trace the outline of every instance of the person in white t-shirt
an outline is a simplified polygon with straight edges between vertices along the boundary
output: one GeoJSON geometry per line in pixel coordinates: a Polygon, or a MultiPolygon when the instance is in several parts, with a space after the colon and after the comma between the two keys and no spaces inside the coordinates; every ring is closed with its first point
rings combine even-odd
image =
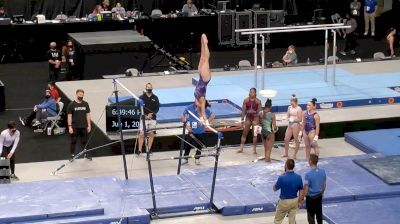
{"type": "Polygon", "coordinates": [[[10,160],[11,176],[9,177],[13,180],[19,180],[19,179],[15,174],[15,152],[18,146],[18,145],[20,138],[20,132],[16,129],[16,125],[15,121],[9,121],[7,127],[8,125],[8,128],[2,131],[0,135],[0,157],[2,157],[10,160]]]}

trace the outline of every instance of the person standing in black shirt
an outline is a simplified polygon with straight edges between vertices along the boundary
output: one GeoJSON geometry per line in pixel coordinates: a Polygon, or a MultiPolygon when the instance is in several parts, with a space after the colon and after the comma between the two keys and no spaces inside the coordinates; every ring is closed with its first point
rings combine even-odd
{"type": "Polygon", "coordinates": [[[59,72],[61,68],[61,61],[62,57],[61,56],[61,52],[55,47],[57,46],[55,42],[51,42],[50,45],[50,49],[51,50],[47,51],[46,56],[48,60],[49,64],[49,71],[50,81],[57,81],[59,72]]]}
{"type": "MultiPolygon", "coordinates": [[[[86,144],[87,139],[87,135],[91,130],[91,123],[90,108],[87,102],[83,100],[84,94],[84,90],[79,88],[76,92],[76,99],[69,104],[67,110],[67,115],[68,131],[71,136],[71,157],[73,158],[75,155],[75,150],[78,136],[80,138],[83,151],[86,144]]],[[[90,153],[85,153],[84,157],[91,161],[90,153]]]]}
{"type": "MultiPolygon", "coordinates": [[[[146,86],[146,92],[138,98],[143,99],[144,103],[144,108],[145,118],[146,128],[148,131],[148,148],[151,154],[152,143],[153,144],[156,126],[156,114],[159,110],[160,103],[159,102],[158,97],[154,94],[153,93],[153,88],[151,83],[147,83],[146,86]]],[[[143,124],[140,121],[140,131],[141,129],[139,136],[139,153],[141,153],[144,140],[143,124]]]]}

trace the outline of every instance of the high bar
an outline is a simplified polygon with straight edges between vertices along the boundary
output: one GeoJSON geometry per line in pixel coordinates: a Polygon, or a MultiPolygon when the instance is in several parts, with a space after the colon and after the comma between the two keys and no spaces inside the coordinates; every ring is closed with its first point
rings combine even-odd
{"type": "Polygon", "coordinates": [[[256,31],[242,32],[242,35],[262,34],[275,33],[280,33],[297,32],[310,31],[327,30],[338,29],[342,29],[351,28],[351,26],[340,26],[336,27],[328,27],[330,28],[324,27],[309,28],[301,29],[292,29],[278,30],[274,30],[256,31]]]}
{"type": "MultiPolygon", "coordinates": [[[[192,111],[187,110],[190,115],[194,117],[197,121],[201,122],[201,121],[196,115],[191,112],[192,111]]],[[[219,132],[210,126],[206,127],[215,133],[218,134],[219,132]]]]}
{"type": "Polygon", "coordinates": [[[140,100],[139,97],[138,97],[126,87],[118,80],[116,79],[114,79],[114,83],[115,82],[118,84],[124,89],[133,97],[139,102],[141,102],[141,98],[140,100]]]}
{"type": "Polygon", "coordinates": [[[236,29],[235,32],[244,32],[257,31],[274,30],[283,30],[297,28],[301,29],[302,28],[313,28],[326,27],[330,27],[335,28],[339,26],[344,26],[344,23],[336,23],[334,24],[324,24],[312,25],[294,26],[275,27],[258,28],[246,29],[236,29]]]}

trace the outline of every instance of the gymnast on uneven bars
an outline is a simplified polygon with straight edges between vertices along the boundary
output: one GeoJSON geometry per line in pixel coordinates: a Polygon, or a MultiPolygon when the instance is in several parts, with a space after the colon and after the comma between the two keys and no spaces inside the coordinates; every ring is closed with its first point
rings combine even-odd
{"type": "Polygon", "coordinates": [[[195,100],[195,104],[199,106],[200,109],[199,114],[200,122],[204,124],[202,125],[209,126],[209,122],[207,118],[206,111],[206,94],[207,86],[209,82],[211,79],[211,73],[209,63],[210,54],[208,46],[208,40],[206,35],[202,33],[201,40],[201,54],[199,63],[198,67],[199,75],[199,80],[197,84],[194,92],[195,100]]]}

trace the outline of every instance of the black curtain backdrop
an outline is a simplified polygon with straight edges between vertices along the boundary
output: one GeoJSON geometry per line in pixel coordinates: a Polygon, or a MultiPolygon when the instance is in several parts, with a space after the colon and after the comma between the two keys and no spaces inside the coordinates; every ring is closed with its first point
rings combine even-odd
{"type": "MultiPolygon", "coordinates": [[[[33,15],[40,14],[44,14],[47,19],[53,19],[61,12],[69,16],[83,17],[87,15],[92,11],[96,4],[101,4],[102,0],[0,0],[0,4],[5,6],[9,14],[13,15],[18,14],[23,14],[27,20],[31,19],[33,15]]],[[[110,9],[114,6],[116,2],[120,2],[126,10],[139,10],[150,14],[152,9],[159,8],[165,13],[169,13],[173,11],[181,9],[186,0],[110,0],[110,9]]],[[[296,0],[296,4],[298,9],[299,15],[308,17],[318,7],[325,9],[325,13],[328,17],[333,13],[339,12],[337,13],[344,14],[348,9],[350,0],[296,0]]],[[[269,9],[281,9],[283,4],[281,0],[231,0],[231,7],[233,8],[237,5],[239,5],[243,8],[251,8],[254,3],[260,3],[262,8],[269,9]]],[[[211,8],[211,5],[215,5],[218,0],[194,0],[194,2],[198,8],[211,8]]]]}

